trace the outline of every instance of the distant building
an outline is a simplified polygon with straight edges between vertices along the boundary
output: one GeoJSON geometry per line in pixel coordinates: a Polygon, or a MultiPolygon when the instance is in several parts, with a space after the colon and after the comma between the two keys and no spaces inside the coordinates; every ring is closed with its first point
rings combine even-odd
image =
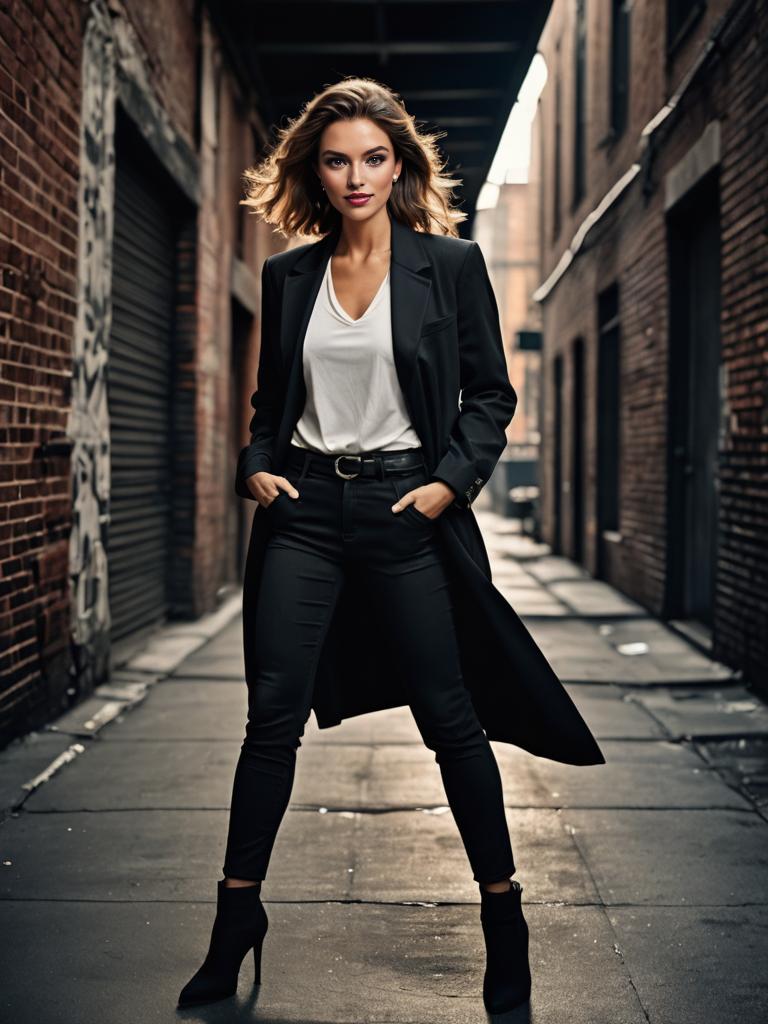
{"type": "Polygon", "coordinates": [[[537,383],[539,356],[535,346],[539,343],[541,327],[541,309],[531,296],[539,280],[538,189],[535,184],[519,183],[501,185],[496,208],[477,212],[475,218],[475,237],[484,252],[497,301],[511,379],[518,389],[519,403],[508,431],[508,441],[515,445],[538,445],[538,388],[537,383]]]}
{"type": "Polygon", "coordinates": [[[474,236],[482,248],[497,301],[510,378],[518,394],[518,405],[507,432],[508,446],[499,463],[490,487],[496,510],[504,512],[509,487],[537,479],[539,452],[539,390],[541,359],[541,309],[532,298],[540,274],[538,205],[539,199],[538,183],[533,178],[529,182],[500,185],[496,207],[478,211],[474,223],[474,236]]]}
{"type": "Polygon", "coordinates": [[[540,103],[542,262],[537,298],[543,317],[542,527],[545,540],[662,616],[679,623],[717,656],[765,687],[768,644],[768,426],[766,360],[768,329],[768,260],[766,222],[768,203],[768,89],[768,6],[765,2],[617,1],[601,4],[555,0],[539,46],[549,72],[540,103]]]}

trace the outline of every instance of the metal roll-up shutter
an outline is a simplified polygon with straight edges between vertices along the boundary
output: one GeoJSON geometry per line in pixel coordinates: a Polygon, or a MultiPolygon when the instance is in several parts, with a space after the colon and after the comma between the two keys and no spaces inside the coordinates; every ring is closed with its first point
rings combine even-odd
{"type": "Polygon", "coordinates": [[[175,228],[164,184],[149,175],[150,160],[139,162],[136,145],[117,147],[112,300],[113,306],[108,365],[108,397],[111,439],[111,513],[108,544],[109,590],[112,641],[161,622],[166,618],[168,558],[170,526],[171,382],[175,283],[175,228]]]}

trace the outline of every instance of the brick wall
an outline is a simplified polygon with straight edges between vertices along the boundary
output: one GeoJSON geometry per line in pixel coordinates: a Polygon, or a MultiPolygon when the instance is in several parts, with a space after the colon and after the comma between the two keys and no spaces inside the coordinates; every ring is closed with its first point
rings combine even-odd
{"type": "Polygon", "coordinates": [[[720,121],[722,154],[720,163],[722,308],[720,325],[725,379],[724,409],[712,411],[728,425],[721,439],[719,463],[720,511],[714,630],[714,652],[756,681],[763,677],[768,635],[767,587],[768,516],[765,503],[768,462],[766,395],[766,221],[768,169],[768,108],[760,71],[768,64],[766,3],[713,3],[664,64],[664,6],[646,2],[633,5],[631,97],[628,130],[614,143],[607,139],[607,108],[597,85],[606,81],[607,41],[606,5],[589,5],[588,46],[587,194],[575,209],[570,208],[572,104],[563,106],[562,231],[553,237],[553,80],[558,59],[566,96],[572,73],[570,5],[556,2],[540,45],[551,74],[542,100],[543,200],[544,231],[541,282],[550,276],[584,218],[640,156],[639,131],[671,96],[723,16],[727,25],[712,59],[642,161],[642,171],[590,234],[572,264],[542,301],[544,327],[543,532],[550,544],[555,538],[553,373],[555,357],[563,357],[564,437],[562,548],[566,554],[575,550],[568,484],[573,475],[569,442],[574,338],[584,338],[586,387],[584,564],[596,570],[597,418],[597,297],[604,288],[618,282],[622,357],[622,413],[620,495],[621,540],[610,563],[609,580],[656,613],[665,614],[667,579],[667,473],[669,294],[667,234],[664,207],[664,177],[690,149],[712,119],[720,121]]]}
{"type": "Polygon", "coordinates": [[[146,139],[148,158],[163,164],[189,214],[177,243],[174,417],[180,443],[174,454],[172,555],[168,583],[169,616],[190,619],[216,608],[224,585],[238,582],[237,539],[247,536],[249,510],[233,492],[234,463],[248,423],[258,355],[258,286],[263,256],[279,246],[238,209],[244,167],[252,162],[261,126],[257,112],[249,108],[204,5],[98,0],[85,4],[47,0],[0,0],[0,745],[52,719],[108,677],[110,648],[106,601],[109,505],[109,428],[105,399],[106,341],[109,333],[112,124],[117,104],[146,139]],[[232,354],[233,276],[237,276],[241,321],[249,326],[235,367],[232,354]],[[89,141],[82,154],[79,141],[86,126],[89,141]]]}
{"type": "Polygon", "coordinates": [[[768,384],[768,99],[765,86],[765,69],[768,65],[768,3],[755,3],[755,13],[718,73],[716,84],[723,114],[726,138],[721,172],[722,192],[722,304],[721,333],[726,376],[726,401],[727,431],[720,457],[720,543],[719,547],[717,641],[723,658],[740,667],[768,693],[765,667],[768,662],[768,384]]]}
{"type": "Polygon", "coordinates": [[[51,707],[67,703],[69,652],[68,541],[72,520],[68,444],[48,447],[50,441],[63,440],[70,394],[71,340],[75,315],[81,28],[81,4],[61,3],[4,2],[0,3],[0,639],[0,741],[13,723],[17,731],[41,720],[51,707]]]}

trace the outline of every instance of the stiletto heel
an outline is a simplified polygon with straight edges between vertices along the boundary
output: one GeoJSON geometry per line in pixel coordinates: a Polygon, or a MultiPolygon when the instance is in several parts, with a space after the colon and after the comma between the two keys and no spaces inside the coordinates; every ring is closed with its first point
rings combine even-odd
{"type": "Polygon", "coordinates": [[[263,945],[263,936],[262,939],[253,946],[254,964],[254,985],[260,985],[261,981],[261,957],[263,945]]]}
{"type": "Polygon", "coordinates": [[[487,959],[483,983],[483,998],[486,1011],[491,1014],[503,1013],[527,1001],[530,997],[531,979],[528,955],[529,931],[522,910],[521,901],[522,885],[512,878],[510,890],[500,892],[492,892],[481,887],[481,923],[486,945],[487,959]]]}
{"type": "Polygon", "coordinates": [[[227,887],[221,879],[217,885],[217,909],[207,954],[202,965],[181,991],[178,1001],[179,1008],[225,999],[236,992],[239,972],[243,959],[252,947],[254,953],[255,984],[260,984],[261,975],[260,966],[262,945],[268,926],[268,919],[260,898],[260,882],[250,886],[227,887]]]}

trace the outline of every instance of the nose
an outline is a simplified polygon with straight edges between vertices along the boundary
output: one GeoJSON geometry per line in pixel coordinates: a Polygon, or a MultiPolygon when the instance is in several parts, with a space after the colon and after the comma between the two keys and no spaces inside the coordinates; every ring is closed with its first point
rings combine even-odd
{"type": "Polygon", "coordinates": [[[350,167],[350,172],[348,179],[349,187],[353,189],[360,189],[362,186],[362,176],[357,177],[356,168],[350,167]]]}

